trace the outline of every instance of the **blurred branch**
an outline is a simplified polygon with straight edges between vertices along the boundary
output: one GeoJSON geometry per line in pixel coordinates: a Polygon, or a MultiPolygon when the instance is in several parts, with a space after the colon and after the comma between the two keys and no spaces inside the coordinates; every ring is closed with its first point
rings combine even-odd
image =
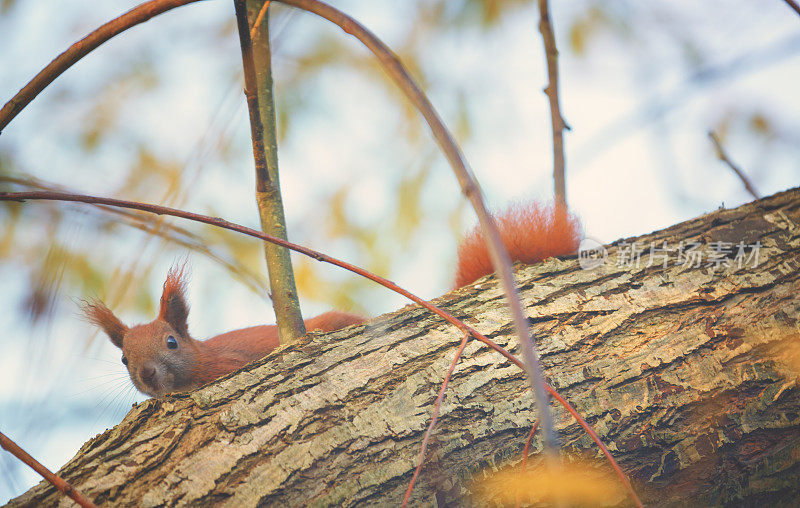
{"type": "Polygon", "coordinates": [[[760,199],[759,195],[752,184],[744,173],[729,157],[725,151],[716,133],[709,131],[708,135],[714,144],[717,156],[720,160],[726,163],[732,171],[736,174],[752,197],[757,200],[760,199]]]}
{"type": "Polygon", "coordinates": [[[153,17],[174,8],[201,0],[152,0],[136,7],[103,25],[82,39],[71,46],[52,61],[30,81],[11,99],[0,110],[0,133],[16,115],[20,112],[45,88],[70,67],[89,53],[108,40],[129,28],[147,21],[153,17]]]}
{"type": "MultiPolygon", "coordinates": [[[[510,362],[524,371],[529,372],[526,365],[496,343],[479,332],[443,310],[386,279],[354,265],[313,250],[222,219],[162,206],[103,197],[42,191],[22,192],[0,192],[0,201],[48,200],[97,204],[133,209],[161,215],[168,215],[203,223],[237,232],[266,241],[275,243],[319,261],[335,265],[373,281],[409,299],[455,326],[464,333],[470,334],[478,340],[500,354],[510,362]]],[[[544,382],[544,387],[573,417],[598,446],[633,499],[641,506],[638,497],[633,489],[629,480],[595,431],[566,400],[562,397],[548,384],[544,382]]]]}
{"type": "Polygon", "coordinates": [[[800,36],[792,35],[766,47],[735,58],[725,63],[709,65],[698,69],[687,77],[682,84],[668,92],[642,102],[634,111],[610,122],[595,135],[580,146],[572,159],[574,168],[579,167],[606,151],[632,134],[639,133],[641,128],[654,121],[664,117],[690,101],[692,94],[696,93],[704,87],[722,80],[729,82],[736,77],[770,65],[800,52],[800,36]]]}
{"type": "Polygon", "coordinates": [[[57,475],[53,473],[22,449],[12,440],[0,432],[0,446],[16,457],[39,474],[60,491],[72,499],[83,508],[98,508],[93,502],[87,499],[78,491],[57,475]]]}
{"type": "Polygon", "coordinates": [[[800,5],[798,5],[798,3],[793,0],[784,0],[787,5],[799,15],[800,15],[800,5]]]}
{"type": "MultiPolygon", "coordinates": [[[[563,137],[563,131],[570,129],[564,120],[560,110],[558,95],[558,53],[549,12],[548,0],[538,0],[540,16],[539,27],[544,45],[549,83],[544,91],[549,100],[551,116],[553,143],[553,158],[554,168],[553,172],[554,182],[554,197],[557,204],[566,206],[565,171],[565,159],[563,137]]],[[[543,421],[543,427],[547,429],[547,424],[543,421]]]]}
{"type": "MultiPolygon", "coordinates": [[[[257,48],[253,44],[246,0],[234,0],[243,64],[245,91],[250,121],[256,178],[256,199],[263,233],[286,240],[287,236],[285,217],[280,189],[278,167],[276,125],[271,70],[268,23],[268,14],[258,30],[252,29],[256,37],[257,48]],[[267,137],[265,141],[265,127],[267,137]]],[[[278,245],[266,243],[264,248],[272,299],[281,345],[293,342],[305,334],[306,330],[302,317],[289,250],[278,245]]]]}
{"type": "MultiPolygon", "coordinates": [[[[265,294],[271,298],[264,282],[258,274],[237,263],[224,254],[206,245],[201,237],[185,228],[168,222],[155,223],[151,215],[108,206],[96,205],[97,209],[119,216],[124,219],[121,223],[159,237],[166,241],[171,242],[203,255],[220,265],[249,289],[262,298],[265,294]]],[[[72,193],[70,189],[34,178],[24,178],[9,176],[0,176],[0,181],[44,191],[72,193]]]]}

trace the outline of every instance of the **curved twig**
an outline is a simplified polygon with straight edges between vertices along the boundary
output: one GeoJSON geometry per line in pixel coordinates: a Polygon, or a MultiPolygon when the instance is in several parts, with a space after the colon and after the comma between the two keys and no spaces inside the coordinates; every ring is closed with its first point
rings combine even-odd
{"type": "Polygon", "coordinates": [[[446,389],[448,385],[453,372],[468,342],[470,334],[466,331],[454,358],[451,363],[444,379],[435,403],[432,417],[423,439],[420,449],[418,464],[410,481],[402,503],[403,508],[407,506],[414,486],[423,466],[429,440],[435,426],[446,389]]]}
{"type": "Polygon", "coordinates": [[[21,461],[30,467],[44,478],[60,491],[72,499],[83,508],[98,508],[95,504],[86,498],[70,484],[57,475],[53,473],[21,448],[16,443],[1,432],[0,433],[0,446],[9,452],[21,461]]]}
{"type": "Polygon", "coordinates": [[[532,442],[532,439],[538,427],[538,422],[534,422],[526,440],[526,442],[523,450],[522,469],[524,470],[527,466],[527,462],[529,453],[529,449],[532,442]]]}
{"type": "Polygon", "coordinates": [[[799,15],[800,15],[800,5],[794,0],[784,0],[787,5],[799,15]]]}
{"type": "Polygon", "coordinates": [[[45,88],[70,67],[103,43],[122,32],[134,26],[147,21],[157,15],[177,7],[201,0],[151,0],[140,5],[101,26],[79,41],[75,43],[53,60],[30,81],[11,99],[0,110],[0,133],[16,115],[20,112],[45,88]]]}
{"type": "MultiPolygon", "coordinates": [[[[472,336],[503,356],[509,361],[525,371],[525,365],[518,359],[496,343],[448,313],[390,281],[352,264],[299,245],[267,235],[259,231],[221,219],[162,206],[103,197],[42,191],[29,192],[0,192],[0,201],[9,201],[42,200],[76,202],[105,205],[139,210],[162,215],[168,215],[191,220],[234,231],[280,245],[320,261],[335,265],[367,278],[411,300],[472,336]]],[[[638,506],[642,506],[628,479],[607,448],[593,429],[568,402],[549,385],[545,383],[545,388],[574,418],[598,446],[632,496],[638,506]]]]}
{"type": "Polygon", "coordinates": [[[756,200],[761,199],[755,188],[743,171],[732,161],[724,149],[718,136],[714,131],[709,131],[708,135],[714,145],[717,157],[726,164],[738,177],[742,182],[745,188],[752,197],[756,200]]]}

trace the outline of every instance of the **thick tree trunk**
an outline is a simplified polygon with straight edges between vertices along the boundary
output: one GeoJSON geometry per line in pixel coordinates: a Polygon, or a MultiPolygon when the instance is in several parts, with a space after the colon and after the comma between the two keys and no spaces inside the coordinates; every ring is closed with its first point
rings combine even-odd
{"type": "MultiPolygon", "coordinates": [[[[800,497],[799,283],[800,247],[800,191],[796,189],[732,210],[722,210],[634,240],[644,250],[638,267],[627,263],[625,241],[610,246],[604,266],[582,271],[576,258],[549,261],[517,271],[525,306],[537,333],[543,365],[552,384],[596,429],[630,477],[646,505],[788,504],[800,497]],[[676,248],[684,241],[732,248],[728,267],[676,265],[677,252],[670,253],[666,269],[659,253],[650,267],[650,246],[676,248]],[[760,242],[757,259],[735,259],[739,241],[748,246],[760,242]]],[[[107,506],[224,505],[398,505],[410,478],[435,395],[462,335],[420,308],[408,307],[359,327],[299,341],[232,376],[190,394],[148,401],[133,408],[121,424],[85,444],[60,474],[90,498],[107,506]]],[[[517,462],[532,421],[532,399],[521,371],[474,340],[459,364],[446,397],[428,461],[412,498],[412,506],[440,503],[470,504],[473,473],[517,462]]],[[[504,346],[516,350],[503,297],[493,279],[445,295],[436,302],[504,346]]],[[[596,454],[596,448],[567,413],[554,405],[557,429],[568,451],[596,454]]],[[[42,483],[11,502],[11,506],[53,506],[72,502],[42,483]]]]}

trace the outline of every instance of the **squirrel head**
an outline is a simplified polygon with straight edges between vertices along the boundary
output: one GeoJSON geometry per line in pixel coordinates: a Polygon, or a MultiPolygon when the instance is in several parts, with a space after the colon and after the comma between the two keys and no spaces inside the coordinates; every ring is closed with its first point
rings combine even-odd
{"type": "Polygon", "coordinates": [[[185,297],[186,285],[183,266],[173,266],[169,273],[163,287],[158,318],[149,323],[127,327],[102,302],[95,300],[84,303],[83,310],[88,320],[103,329],[113,344],[122,350],[122,362],[127,368],[132,382],[139,391],[153,397],[159,397],[167,393],[197,388],[196,378],[193,374],[199,351],[198,342],[190,337],[187,324],[188,308],[185,297]]]}

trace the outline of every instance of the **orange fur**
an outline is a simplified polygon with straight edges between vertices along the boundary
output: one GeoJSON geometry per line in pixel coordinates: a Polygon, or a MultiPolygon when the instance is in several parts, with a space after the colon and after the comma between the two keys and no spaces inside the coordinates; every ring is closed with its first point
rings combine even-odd
{"type": "MultiPolygon", "coordinates": [[[[204,384],[208,383],[253,361],[262,358],[279,346],[278,330],[276,325],[260,325],[231,331],[200,342],[203,346],[203,355],[197,363],[193,375],[204,384]]],[[[361,324],[365,321],[364,317],[336,311],[330,311],[304,321],[307,331],[331,332],[348,326],[361,324]]]]}
{"type": "MultiPolygon", "coordinates": [[[[580,224],[577,218],[562,207],[532,202],[512,205],[502,213],[494,216],[503,243],[506,247],[512,260],[528,264],[536,263],[550,257],[572,254],[577,251],[582,233],[580,224]]],[[[462,287],[494,271],[480,228],[476,226],[461,242],[458,249],[458,261],[455,281],[456,287],[462,287]]]]}
{"type": "Polygon", "coordinates": [[[88,302],[83,302],[82,309],[84,314],[90,322],[103,329],[109,337],[113,344],[121,349],[123,338],[128,329],[113,313],[111,310],[98,300],[93,300],[88,302]]]}

